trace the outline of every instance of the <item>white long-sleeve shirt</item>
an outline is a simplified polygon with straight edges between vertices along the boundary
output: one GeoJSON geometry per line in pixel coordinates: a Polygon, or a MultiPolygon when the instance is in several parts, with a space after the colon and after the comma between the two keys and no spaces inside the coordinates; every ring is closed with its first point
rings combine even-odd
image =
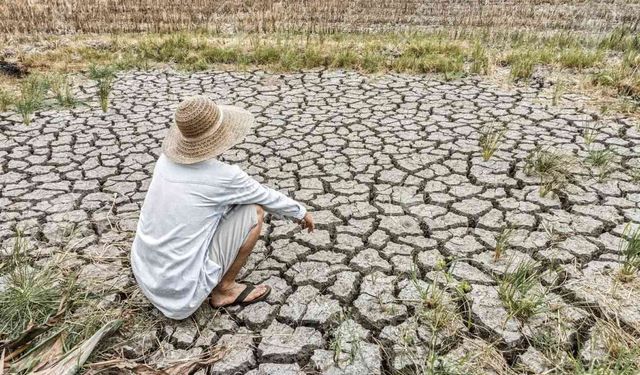
{"type": "Polygon", "coordinates": [[[163,154],[157,161],[152,178],[141,212],[131,254],[132,270],[143,293],[166,317],[183,320],[197,310],[223,276],[221,266],[213,262],[208,255],[214,233],[222,216],[232,205],[247,204],[260,204],[266,211],[279,215],[302,219],[306,212],[304,206],[282,194],[259,183],[238,167],[213,159],[191,165],[175,164],[163,154]]]}

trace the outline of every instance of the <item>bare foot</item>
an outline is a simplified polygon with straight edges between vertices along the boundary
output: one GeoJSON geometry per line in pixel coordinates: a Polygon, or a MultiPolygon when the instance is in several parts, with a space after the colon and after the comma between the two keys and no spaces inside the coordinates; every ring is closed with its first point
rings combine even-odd
{"type": "MultiPolygon", "coordinates": [[[[239,295],[240,295],[248,285],[235,282],[231,285],[226,285],[223,287],[219,285],[214,289],[210,296],[210,302],[213,307],[221,307],[233,303],[239,295]]],[[[244,302],[250,302],[264,295],[268,289],[268,285],[258,285],[245,297],[244,302]]]]}

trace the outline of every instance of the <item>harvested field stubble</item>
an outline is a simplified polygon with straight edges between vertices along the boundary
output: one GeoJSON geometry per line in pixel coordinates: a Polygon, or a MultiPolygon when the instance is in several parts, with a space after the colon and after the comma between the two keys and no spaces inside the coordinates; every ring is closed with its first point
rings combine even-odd
{"type": "Polygon", "coordinates": [[[369,1],[314,0],[301,2],[293,0],[279,1],[254,1],[188,0],[184,1],[156,0],[123,1],[111,0],[22,1],[0,1],[0,32],[7,33],[131,32],[148,31],[173,31],[189,29],[206,29],[210,31],[224,31],[263,32],[286,31],[322,32],[402,29],[410,27],[462,27],[505,28],[535,30],[547,29],[580,30],[591,32],[606,31],[620,24],[637,24],[640,17],[640,3],[632,0],[609,2],[595,1],[531,2],[509,1],[439,1],[395,0],[369,1]]]}

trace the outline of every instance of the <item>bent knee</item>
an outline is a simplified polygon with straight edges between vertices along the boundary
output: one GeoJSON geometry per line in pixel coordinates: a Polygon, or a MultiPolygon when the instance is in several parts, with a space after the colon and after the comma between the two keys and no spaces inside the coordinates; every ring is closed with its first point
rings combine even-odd
{"type": "Polygon", "coordinates": [[[257,217],[258,224],[260,225],[262,224],[265,212],[261,205],[255,205],[257,217]]]}

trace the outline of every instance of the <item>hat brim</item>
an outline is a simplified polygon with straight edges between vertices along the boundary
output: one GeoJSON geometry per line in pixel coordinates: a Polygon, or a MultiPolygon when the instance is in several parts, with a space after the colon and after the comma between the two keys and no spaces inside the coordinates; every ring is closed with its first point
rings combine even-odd
{"type": "Polygon", "coordinates": [[[254,116],[246,110],[235,106],[217,105],[222,113],[222,122],[218,128],[209,131],[195,138],[187,138],[182,135],[175,122],[171,126],[163,142],[163,151],[168,158],[177,163],[184,164],[193,164],[216,157],[242,141],[246,136],[255,123],[254,116]]]}

